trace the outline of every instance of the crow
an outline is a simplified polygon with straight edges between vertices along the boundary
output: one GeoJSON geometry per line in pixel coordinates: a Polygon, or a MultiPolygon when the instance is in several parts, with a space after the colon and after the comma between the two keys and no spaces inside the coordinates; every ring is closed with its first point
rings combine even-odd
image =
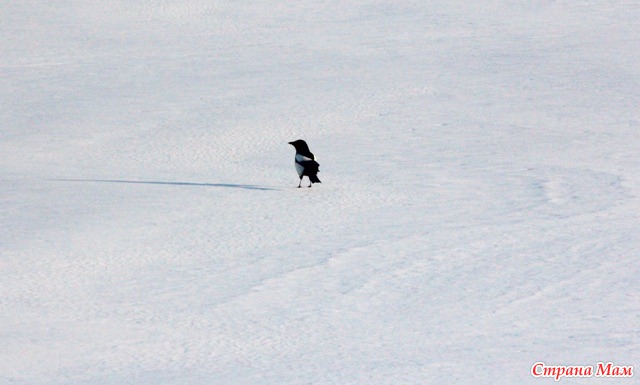
{"type": "Polygon", "coordinates": [[[307,144],[304,140],[295,140],[297,141],[288,142],[296,149],[295,162],[295,167],[300,179],[299,188],[301,187],[302,180],[305,175],[309,178],[310,182],[308,187],[312,187],[312,183],[321,183],[317,176],[319,169],[319,165],[315,160],[315,156],[311,153],[307,144]]]}

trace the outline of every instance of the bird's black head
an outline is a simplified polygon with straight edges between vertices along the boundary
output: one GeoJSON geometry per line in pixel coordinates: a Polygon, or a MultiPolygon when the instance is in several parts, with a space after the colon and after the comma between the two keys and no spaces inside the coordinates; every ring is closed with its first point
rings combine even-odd
{"type": "Polygon", "coordinates": [[[300,139],[295,141],[289,142],[289,144],[293,145],[297,152],[300,153],[306,153],[310,152],[307,143],[303,140],[300,139]]]}

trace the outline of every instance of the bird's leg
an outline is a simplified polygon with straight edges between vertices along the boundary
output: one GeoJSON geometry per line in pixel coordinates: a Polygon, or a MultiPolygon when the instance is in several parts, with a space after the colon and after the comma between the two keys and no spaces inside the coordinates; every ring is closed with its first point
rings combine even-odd
{"type": "Polygon", "coordinates": [[[300,188],[301,187],[302,177],[301,175],[299,184],[298,188],[300,188]]]}
{"type": "Polygon", "coordinates": [[[308,188],[312,187],[312,183],[310,179],[310,183],[308,187],[310,187],[308,188]]]}

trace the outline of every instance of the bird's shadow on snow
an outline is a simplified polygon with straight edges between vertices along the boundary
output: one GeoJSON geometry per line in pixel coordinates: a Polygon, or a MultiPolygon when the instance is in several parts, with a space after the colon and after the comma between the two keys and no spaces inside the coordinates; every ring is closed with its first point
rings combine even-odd
{"type": "Polygon", "coordinates": [[[64,182],[89,182],[96,183],[135,184],[158,185],[178,186],[201,187],[209,187],[232,188],[251,190],[268,191],[275,191],[280,189],[271,187],[255,185],[245,184],[212,183],[180,182],[182,181],[155,181],[133,180],[105,179],[50,179],[51,181],[64,182]]]}

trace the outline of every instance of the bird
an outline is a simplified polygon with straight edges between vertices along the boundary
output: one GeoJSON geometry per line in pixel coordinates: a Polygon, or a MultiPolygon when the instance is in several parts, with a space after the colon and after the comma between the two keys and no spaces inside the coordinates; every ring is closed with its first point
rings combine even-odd
{"type": "Polygon", "coordinates": [[[307,176],[310,182],[308,187],[312,187],[313,183],[322,183],[317,176],[319,169],[319,165],[315,160],[315,156],[311,153],[307,144],[304,140],[299,139],[288,143],[294,147],[296,151],[295,160],[295,167],[300,179],[299,188],[301,187],[302,180],[305,175],[307,176]]]}

